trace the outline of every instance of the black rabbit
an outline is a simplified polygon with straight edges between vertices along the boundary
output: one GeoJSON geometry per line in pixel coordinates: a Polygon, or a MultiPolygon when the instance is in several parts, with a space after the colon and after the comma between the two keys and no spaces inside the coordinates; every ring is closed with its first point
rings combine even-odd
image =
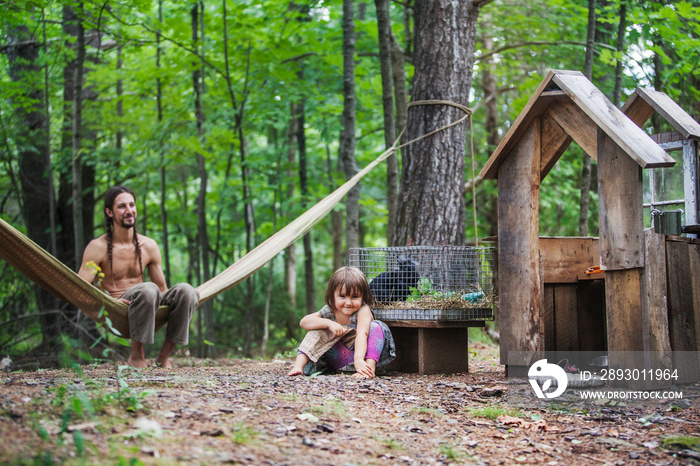
{"type": "Polygon", "coordinates": [[[383,303],[399,301],[406,301],[407,297],[411,294],[410,288],[416,288],[420,277],[417,268],[417,264],[411,260],[410,256],[398,256],[398,269],[381,273],[370,282],[369,286],[374,298],[375,302],[383,303]]]}

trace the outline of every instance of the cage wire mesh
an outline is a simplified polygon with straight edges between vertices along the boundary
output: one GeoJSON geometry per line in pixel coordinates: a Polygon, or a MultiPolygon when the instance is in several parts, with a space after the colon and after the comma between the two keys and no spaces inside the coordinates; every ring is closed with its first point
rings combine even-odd
{"type": "Polygon", "coordinates": [[[353,248],[349,251],[348,264],[361,270],[366,276],[374,297],[372,308],[376,317],[381,320],[431,320],[444,321],[493,320],[495,249],[486,247],[452,246],[410,246],[412,247],[353,248]]]}

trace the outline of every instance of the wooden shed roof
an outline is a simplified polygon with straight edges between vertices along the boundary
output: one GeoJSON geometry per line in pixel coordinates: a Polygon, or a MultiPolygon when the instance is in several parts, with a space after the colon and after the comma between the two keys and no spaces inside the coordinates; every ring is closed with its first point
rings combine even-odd
{"type": "Polygon", "coordinates": [[[658,112],[684,139],[691,139],[700,140],[700,125],[674,101],[664,93],[648,88],[637,88],[634,92],[623,105],[621,109],[626,115],[640,127],[644,125],[654,112],[658,112]]]}
{"type": "MultiPolygon", "coordinates": [[[[546,175],[574,139],[588,155],[597,160],[597,129],[601,129],[626,153],[643,168],[667,167],[675,165],[675,161],[636,124],[619,109],[579,71],[552,70],[546,76],[487,162],[479,176],[484,179],[496,179],[501,164],[510,154],[532,122],[537,117],[542,117],[541,154],[541,179],[546,175]]],[[[630,108],[637,109],[639,122],[649,111],[649,107],[667,108],[669,103],[658,97],[652,100],[655,104],[650,104],[644,98],[649,93],[639,93],[640,102],[630,102],[630,108]]]]}

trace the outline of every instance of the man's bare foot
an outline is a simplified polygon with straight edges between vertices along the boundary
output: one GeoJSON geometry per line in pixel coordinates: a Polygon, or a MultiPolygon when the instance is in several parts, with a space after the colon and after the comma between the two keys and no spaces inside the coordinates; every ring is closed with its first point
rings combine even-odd
{"type": "Polygon", "coordinates": [[[147,363],[145,359],[144,359],[129,357],[127,364],[128,365],[135,368],[145,368],[147,367],[147,363]]]}
{"type": "Polygon", "coordinates": [[[158,359],[156,362],[156,366],[162,368],[168,369],[172,369],[173,368],[172,364],[169,359],[165,359],[165,360],[158,359]]]}

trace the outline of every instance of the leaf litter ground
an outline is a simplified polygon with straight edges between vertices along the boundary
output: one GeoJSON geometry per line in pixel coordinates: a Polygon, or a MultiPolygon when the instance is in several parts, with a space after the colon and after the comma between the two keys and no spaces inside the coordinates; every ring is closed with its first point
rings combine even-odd
{"type": "Polygon", "coordinates": [[[2,373],[0,388],[0,464],[234,464],[534,464],[561,465],[586,464],[698,464],[700,446],[699,385],[683,386],[685,399],[651,404],[602,402],[584,405],[534,401],[524,406],[507,401],[509,388],[503,367],[498,364],[498,347],[479,343],[470,344],[470,373],[443,375],[389,373],[368,381],[341,375],[310,377],[287,377],[291,360],[262,361],[234,359],[211,360],[176,358],[174,370],[151,369],[135,370],[110,363],[73,369],[2,373]]]}

